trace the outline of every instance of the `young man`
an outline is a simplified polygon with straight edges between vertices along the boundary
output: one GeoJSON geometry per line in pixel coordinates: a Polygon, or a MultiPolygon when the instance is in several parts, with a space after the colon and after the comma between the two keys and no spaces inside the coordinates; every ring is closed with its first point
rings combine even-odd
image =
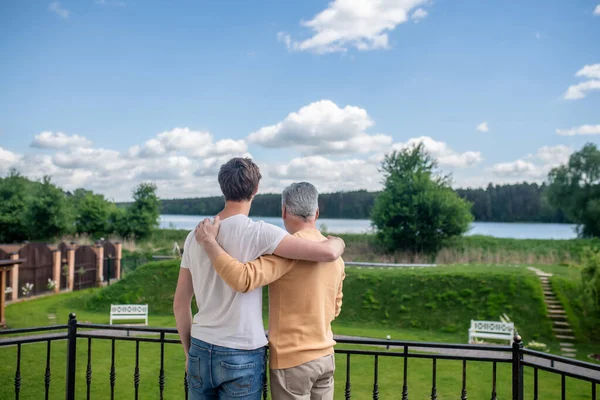
{"type": "MultiPolygon", "coordinates": [[[[243,263],[226,253],[215,239],[219,230],[219,219],[214,222],[206,220],[196,229],[196,238],[205,249],[216,271],[234,289],[241,292],[251,291],[260,286],[269,285],[269,327],[271,395],[274,400],[307,400],[312,399],[333,400],[333,377],[335,366],[333,347],[335,343],[331,329],[331,321],[340,314],[342,299],[342,283],[345,277],[344,264],[341,258],[333,262],[314,262],[291,260],[272,255],[262,257],[252,262],[243,263]]],[[[303,182],[293,184],[284,190],[282,196],[282,215],[287,231],[297,237],[319,242],[326,240],[316,228],[316,221],[318,217],[318,195],[314,185],[303,182]]]]}
{"type": "MultiPolygon", "coordinates": [[[[264,348],[267,343],[262,322],[262,290],[254,290],[247,293],[236,293],[218,276],[205,252],[194,239],[194,232],[190,232],[186,240],[174,302],[174,313],[185,354],[190,396],[191,400],[212,399],[259,400],[264,379],[264,348]],[[190,303],[195,294],[198,312],[192,320],[190,303]]],[[[245,262],[266,254],[276,254],[284,257],[317,261],[333,261],[341,255],[344,245],[340,238],[318,243],[290,235],[280,228],[260,221],[255,222],[248,218],[251,202],[257,191],[261,175],[259,169],[250,159],[234,158],[222,166],[219,172],[218,180],[226,201],[224,209],[217,215],[221,221],[221,232],[218,240],[220,245],[236,258],[245,262]]]]}

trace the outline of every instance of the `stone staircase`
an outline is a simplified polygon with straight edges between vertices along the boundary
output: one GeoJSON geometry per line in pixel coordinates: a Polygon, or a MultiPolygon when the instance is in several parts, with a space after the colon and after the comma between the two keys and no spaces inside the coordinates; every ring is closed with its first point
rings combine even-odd
{"type": "Polygon", "coordinates": [[[529,267],[528,269],[536,273],[540,280],[544,295],[544,302],[548,311],[548,317],[552,322],[553,325],[552,330],[555,337],[560,340],[560,344],[562,356],[572,358],[576,357],[576,350],[574,346],[575,337],[573,332],[567,319],[566,313],[562,307],[560,302],[553,291],[549,280],[552,274],[544,272],[534,267],[529,267]]]}

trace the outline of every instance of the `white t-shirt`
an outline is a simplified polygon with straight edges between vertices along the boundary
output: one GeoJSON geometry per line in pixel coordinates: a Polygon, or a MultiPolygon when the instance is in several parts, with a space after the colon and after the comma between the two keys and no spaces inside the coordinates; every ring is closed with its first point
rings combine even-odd
{"type": "MultiPolygon", "coordinates": [[[[198,311],[193,320],[191,336],[214,345],[244,350],[256,349],[267,345],[262,318],[262,287],[246,293],[239,293],[232,290],[216,273],[205,251],[196,241],[192,230],[186,239],[181,267],[190,269],[198,311]]],[[[272,254],[284,237],[288,234],[285,230],[262,221],[255,222],[246,216],[239,213],[221,221],[217,242],[228,254],[242,262],[251,261],[265,254],[272,254]]]]}

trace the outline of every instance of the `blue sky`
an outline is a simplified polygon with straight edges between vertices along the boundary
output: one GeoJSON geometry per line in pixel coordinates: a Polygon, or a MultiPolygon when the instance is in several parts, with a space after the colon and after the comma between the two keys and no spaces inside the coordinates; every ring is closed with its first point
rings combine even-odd
{"type": "Polygon", "coordinates": [[[290,182],[301,179],[314,182],[321,191],[379,188],[378,164],[385,152],[423,141],[444,171],[453,173],[456,186],[483,186],[490,182],[542,181],[551,167],[567,160],[570,153],[589,141],[597,143],[600,131],[600,1],[456,1],[444,0],[230,1],[127,1],[64,0],[59,2],[7,0],[0,2],[0,174],[13,166],[32,178],[48,174],[66,190],[84,186],[118,200],[127,199],[134,184],[148,180],[156,182],[163,198],[217,194],[216,170],[229,157],[250,154],[260,165],[265,178],[260,191],[277,191],[290,182]]]}

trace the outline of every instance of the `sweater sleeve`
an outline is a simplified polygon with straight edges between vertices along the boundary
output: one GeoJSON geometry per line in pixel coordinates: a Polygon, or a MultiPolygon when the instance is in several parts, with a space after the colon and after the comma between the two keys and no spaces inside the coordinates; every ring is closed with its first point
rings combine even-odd
{"type": "Polygon", "coordinates": [[[251,262],[242,263],[227,254],[221,254],[216,259],[213,266],[219,275],[233,290],[244,293],[260,287],[265,286],[278,279],[290,270],[298,261],[292,260],[272,255],[263,256],[251,262]]]}
{"type": "Polygon", "coordinates": [[[345,268],[343,267],[342,269],[340,283],[339,281],[337,296],[336,295],[335,315],[336,319],[338,317],[341,311],[342,302],[343,294],[342,290],[343,286],[343,281],[345,278],[345,268]]]}

